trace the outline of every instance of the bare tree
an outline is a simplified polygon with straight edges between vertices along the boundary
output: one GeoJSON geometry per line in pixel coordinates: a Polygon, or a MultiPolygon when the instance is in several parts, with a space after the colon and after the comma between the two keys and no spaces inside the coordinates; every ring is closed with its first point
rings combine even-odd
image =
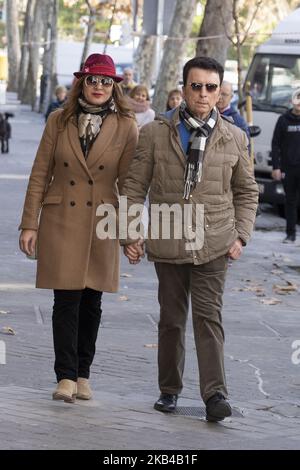
{"type": "Polygon", "coordinates": [[[50,0],[47,6],[47,15],[45,19],[45,30],[44,34],[45,40],[45,46],[43,60],[43,73],[41,79],[40,111],[41,112],[45,113],[53,94],[53,90],[57,83],[56,66],[57,37],[57,24],[58,4],[58,0],[50,0]]]}
{"type": "MultiPolygon", "coordinates": [[[[262,0],[256,0],[253,6],[248,12],[248,18],[246,18],[246,24],[242,26],[240,18],[241,17],[240,12],[238,6],[238,0],[233,0],[233,6],[232,12],[234,23],[234,34],[233,38],[227,31],[227,36],[236,50],[238,67],[238,89],[239,101],[241,104],[243,100],[242,79],[242,47],[249,35],[251,27],[256,16],[262,3],[262,0]]],[[[241,114],[243,114],[243,110],[241,108],[241,114]]]]}
{"type": "Polygon", "coordinates": [[[27,3],[25,16],[23,30],[23,35],[21,49],[21,59],[19,72],[18,87],[18,96],[21,100],[25,86],[25,82],[28,71],[29,59],[29,44],[31,40],[31,33],[33,18],[33,14],[36,0],[28,0],[27,3]]]}
{"type": "Polygon", "coordinates": [[[196,0],[176,0],[176,4],[168,37],[165,43],[163,56],[154,95],[153,106],[156,111],[161,112],[165,109],[167,99],[168,91],[178,85],[181,70],[181,61],[186,49],[186,42],[183,37],[188,38],[190,34],[192,26],[192,19],[194,15],[196,3],[196,0]]]}
{"type": "Polygon", "coordinates": [[[39,49],[41,45],[42,34],[43,30],[43,20],[46,15],[45,11],[47,11],[47,4],[48,0],[39,0],[35,2],[34,15],[34,21],[32,25],[31,32],[31,41],[29,47],[29,61],[28,70],[25,87],[23,91],[22,99],[22,103],[30,104],[33,110],[35,109],[36,105],[38,70],[40,57],[39,56],[39,49]]]}
{"type": "Polygon", "coordinates": [[[225,32],[229,32],[231,29],[233,20],[232,11],[232,4],[233,0],[207,0],[203,20],[200,28],[199,37],[204,39],[199,39],[197,44],[196,55],[199,56],[205,56],[212,57],[217,60],[224,66],[227,57],[227,53],[230,43],[228,38],[226,37],[225,32]]]}
{"type": "Polygon", "coordinates": [[[156,40],[155,36],[143,35],[140,39],[138,47],[134,56],[134,69],[140,83],[150,88],[152,84],[152,72],[154,67],[156,40]]]}
{"type": "Polygon", "coordinates": [[[87,29],[87,32],[85,38],[84,46],[81,59],[81,64],[84,63],[87,57],[89,52],[90,46],[92,42],[95,30],[95,26],[96,18],[97,11],[96,6],[93,6],[90,0],[85,0],[85,2],[88,8],[89,14],[87,29]]]}
{"type": "Polygon", "coordinates": [[[7,16],[6,27],[7,38],[8,66],[8,81],[7,90],[18,92],[18,80],[20,60],[21,53],[20,50],[20,39],[18,23],[18,4],[17,0],[10,0],[6,2],[6,12],[7,16]]]}

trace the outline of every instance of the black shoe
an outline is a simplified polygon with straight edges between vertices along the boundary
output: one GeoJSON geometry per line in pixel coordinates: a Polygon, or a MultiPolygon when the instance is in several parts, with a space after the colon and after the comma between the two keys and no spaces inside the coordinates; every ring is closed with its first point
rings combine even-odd
{"type": "Polygon", "coordinates": [[[296,236],[294,235],[287,235],[285,239],[284,238],[283,243],[287,244],[294,243],[296,239],[296,236]]]}
{"type": "Polygon", "coordinates": [[[162,393],[157,401],[155,402],[154,407],[155,410],[163,412],[174,412],[176,408],[178,396],[174,394],[170,394],[162,393]]]}
{"type": "Polygon", "coordinates": [[[206,420],[210,422],[215,422],[220,421],[227,417],[231,416],[232,410],[230,405],[223,395],[219,392],[218,392],[211,397],[210,397],[206,403],[206,420]]]}

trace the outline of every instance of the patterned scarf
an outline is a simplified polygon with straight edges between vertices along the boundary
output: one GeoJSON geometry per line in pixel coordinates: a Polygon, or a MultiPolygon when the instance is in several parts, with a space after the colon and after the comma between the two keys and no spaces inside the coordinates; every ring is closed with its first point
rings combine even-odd
{"type": "Polygon", "coordinates": [[[99,132],[104,119],[109,113],[113,113],[117,112],[116,106],[113,98],[111,97],[109,101],[102,106],[92,105],[86,102],[83,98],[79,98],[78,101],[80,107],[80,111],[78,117],[78,127],[79,137],[81,145],[82,150],[86,160],[92,145],[96,138],[99,132]]]}
{"type": "Polygon", "coordinates": [[[191,133],[187,151],[187,162],[185,170],[184,179],[185,185],[183,199],[188,200],[191,193],[194,189],[197,183],[201,181],[202,173],[202,168],[204,153],[207,141],[211,134],[216,123],[218,114],[217,113],[216,108],[213,108],[210,115],[206,121],[203,121],[193,116],[188,109],[186,103],[183,101],[180,106],[179,113],[180,118],[185,126],[191,133]]]}

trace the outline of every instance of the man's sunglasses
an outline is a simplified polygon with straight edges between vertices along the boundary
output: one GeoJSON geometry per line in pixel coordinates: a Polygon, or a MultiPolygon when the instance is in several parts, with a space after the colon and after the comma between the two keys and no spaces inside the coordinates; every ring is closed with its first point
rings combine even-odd
{"type": "Polygon", "coordinates": [[[207,91],[207,92],[211,93],[215,91],[216,91],[219,86],[218,84],[210,83],[205,84],[203,83],[201,83],[193,82],[189,84],[191,87],[193,91],[198,91],[202,90],[202,87],[205,87],[207,91]]]}
{"type": "Polygon", "coordinates": [[[100,84],[104,87],[110,87],[113,85],[114,81],[111,77],[103,77],[95,75],[89,75],[87,76],[86,76],[84,81],[86,85],[86,86],[95,87],[99,85],[100,84]]]}

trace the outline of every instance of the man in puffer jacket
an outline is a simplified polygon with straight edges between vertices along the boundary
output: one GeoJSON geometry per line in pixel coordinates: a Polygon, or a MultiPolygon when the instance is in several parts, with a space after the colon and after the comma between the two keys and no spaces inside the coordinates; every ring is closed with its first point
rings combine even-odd
{"type": "MultiPolygon", "coordinates": [[[[132,215],[135,204],[143,204],[149,190],[150,212],[148,238],[145,243],[148,259],[154,262],[159,285],[160,320],[159,324],[158,359],[160,396],[153,407],[158,411],[171,412],[176,409],[177,399],[183,387],[182,381],[185,355],[185,331],[190,293],[192,305],[193,323],[199,370],[201,395],[206,407],[206,417],[208,421],[219,421],[232,414],[228,400],[224,366],[224,333],[221,316],[223,291],[228,262],[228,258],[238,259],[250,237],[256,214],[258,191],[248,153],[246,134],[234,125],[221,117],[216,107],[224,72],[223,68],[216,60],[206,57],[196,57],[185,64],[183,72],[183,85],[184,100],[180,106],[141,128],[136,154],[129,169],[121,194],[127,197],[130,224],[126,236],[120,236],[121,244],[125,245],[124,252],[132,264],[138,262],[143,252],[143,243],[130,228],[136,222],[132,215]],[[171,234],[166,233],[169,227],[171,234]]],[[[120,207],[119,218],[124,220],[128,212],[120,207]]]]}
{"type": "Polygon", "coordinates": [[[300,87],[293,93],[292,100],[293,108],[280,116],[275,127],[272,142],[272,160],[273,170],[272,175],[273,179],[278,181],[282,179],[286,195],[286,237],[282,243],[294,243],[296,239],[297,205],[297,200],[300,195],[300,103],[300,87]]]}

